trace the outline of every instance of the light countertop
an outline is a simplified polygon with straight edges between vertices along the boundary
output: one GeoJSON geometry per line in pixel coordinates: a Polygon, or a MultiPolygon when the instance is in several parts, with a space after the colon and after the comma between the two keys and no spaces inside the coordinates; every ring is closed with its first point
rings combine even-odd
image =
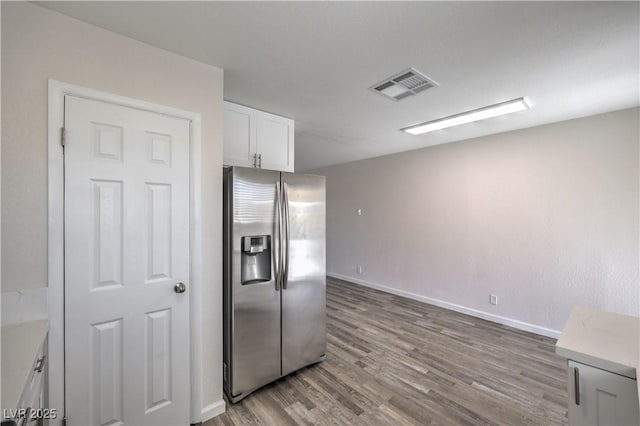
{"type": "Polygon", "coordinates": [[[636,317],[605,312],[583,307],[575,307],[566,323],[559,339],[556,344],[556,353],[566,358],[632,378],[637,379],[637,370],[640,366],[639,340],[640,330],[640,318],[636,317]]]}
{"type": "Polygon", "coordinates": [[[1,359],[2,375],[1,380],[2,392],[1,407],[7,409],[17,409],[24,389],[36,360],[39,350],[48,334],[48,320],[38,320],[3,326],[1,330],[2,348],[1,359]]]}

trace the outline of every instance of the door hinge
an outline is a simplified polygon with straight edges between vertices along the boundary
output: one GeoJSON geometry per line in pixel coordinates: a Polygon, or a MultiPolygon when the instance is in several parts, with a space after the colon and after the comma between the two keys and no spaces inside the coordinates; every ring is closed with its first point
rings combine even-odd
{"type": "Polygon", "coordinates": [[[61,129],[61,145],[64,149],[66,142],[66,130],[63,126],[61,129]]]}

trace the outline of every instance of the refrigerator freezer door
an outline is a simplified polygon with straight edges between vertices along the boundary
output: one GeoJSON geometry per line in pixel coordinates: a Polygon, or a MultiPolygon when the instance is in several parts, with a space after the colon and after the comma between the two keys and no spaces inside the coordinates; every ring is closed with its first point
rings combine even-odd
{"type": "Polygon", "coordinates": [[[282,374],[284,375],[322,359],[326,351],[326,336],[325,313],[326,298],[325,229],[326,225],[325,210],[325,177],[299,174],[282,173],[282,184],[285,203],[285,222],[288,218],[288,246],[283,250],[288,257],[285,267],[288,271],[282,291],[282,374]]]}
{"type": "Polygon", "coordinates": [[[226,330],[229,335],[226,342],[230,384],[226,391],[234,396],[254,389],[280,377],[281,373],[280,291],[276,284],[277,252],[279,248],[276,205],[276,183],[280,178],[281,173],[249,168],[232,168],[227,184],[227,189],[231,193],[226,197],[231,208],[226,211],[232,221],[226,221],[231,230],[229,237],[231,256],[226,266],[231,269],[230,274],[225,274],[226,279],[225,286],[230,285],[231,292],[227,295],[231,306],[229,320],[231,324],[226,324],[226,330]],[[273,246],[271,250],[271,280],[263,282],[256,282],[249,285],[242,285],[241,276],[241,267],[243,248],[243,239],[247,236],[268,236],[273,246]]]}

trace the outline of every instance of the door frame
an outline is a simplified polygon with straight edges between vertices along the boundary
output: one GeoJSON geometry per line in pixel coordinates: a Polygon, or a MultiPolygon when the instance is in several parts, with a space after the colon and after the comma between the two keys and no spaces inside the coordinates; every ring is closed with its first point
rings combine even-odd
{"type": "Polygon", "coordinates": [[[64,97],[68,95],[162,114],[188,120],[190,121],[189,147],[189,201],[190,277],[189,290],[190,358],[190,423],[202,422],[201,391],[201,324],[202,264],[201,159],[201,114],[100,91],[51,79],[48,79],[48,286],[49,328],[48,350],[49,354],[47,383],[48,391],[48,400],[47,407],[57,409],[58,418],[49,422],[53,425],[62,424],[62,420],[65,416],[64,301],[64,158],[61,143],[61,130],[64,126],[64,97]]]}

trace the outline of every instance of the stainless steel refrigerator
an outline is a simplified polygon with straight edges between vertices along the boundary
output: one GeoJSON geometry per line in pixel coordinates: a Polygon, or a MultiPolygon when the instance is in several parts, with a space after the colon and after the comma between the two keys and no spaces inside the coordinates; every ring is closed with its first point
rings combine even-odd
{"type": "Polygon", "coordinates": [[[234,403],[266,384],[308,365],[321,361],[325,358],[326,342],[325,307],[326,303],[325,248],[325,177],[249,168],[231,167],[224,171],[224,255],[223,313],[224,317],[224,388],[228,399],[234,403]]]}

